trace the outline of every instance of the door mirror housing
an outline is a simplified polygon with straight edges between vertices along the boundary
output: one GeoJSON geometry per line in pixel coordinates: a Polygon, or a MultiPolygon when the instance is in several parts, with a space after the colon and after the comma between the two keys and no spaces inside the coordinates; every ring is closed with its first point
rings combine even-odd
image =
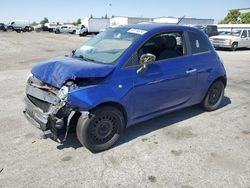
{"type": "Polygon", "coordinates": [[[142,75],[146,72],[148,65],[154,63],[156,59],[156,56],[152,54],[148,53],[147,54],[143,54],[140,58],[140,65],[141,65],[139,69],[137,70],[137,74],[142,75]]]}
{"type": "Polygon", "coordinates": [[[156,59],[156,56],[152,54],[148,53],[147,54],[143,54],[140,58],[140,64],[143,65],[148,65],[154,63],[156,59]]]}

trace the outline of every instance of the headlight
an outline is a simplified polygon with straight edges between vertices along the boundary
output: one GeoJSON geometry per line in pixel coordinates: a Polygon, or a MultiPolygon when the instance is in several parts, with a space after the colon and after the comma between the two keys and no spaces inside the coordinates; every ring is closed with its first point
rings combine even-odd
{"type": "Polygon", "coordinates": [[[59,90],[58,95],[58,96],[61,100],[62,101],[66,101],[67,99],[68,94],[69,90],[70,89],[66,86],[64,86],[59,90]]]}
{"type": "Polygon", "coordinates": [[[224,39],[224,42],[228,44],[232,43],[231,42],[231,39],[224,39]]]}
{"type": "Polygon", "coordinates": [[[30,78],[34,77],[33,76],[33,75],[34,74],[30,73],[27,78],[27,83],[29,83],[30,78]]]}

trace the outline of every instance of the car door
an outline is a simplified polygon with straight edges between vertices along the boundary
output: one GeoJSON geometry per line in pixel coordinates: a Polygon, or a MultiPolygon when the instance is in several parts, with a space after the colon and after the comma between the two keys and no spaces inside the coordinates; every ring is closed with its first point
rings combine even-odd
{"type": "Polygon", "coordinates": [[[187,55],[185,42],[183,32],[179,31],[174,32],[168,32],[157,35],[153,37],[140,48],[137,53],[139,57],[143,54],[150,53],[156,55],[156,62],[149,65],[147,71],[142,75],[136,74],[133,84],[134,84],[132,100],[133,108],[133,118],[138,119],[142,118],[145,116],[156,115],[168,110],[182,106],[188,103],[192,97],[196,82],[196,70],[190,63],[191,57],[187,55]]]}
{"type": "Polygon", "coordinates": [[[63,26],[62,28],[61,26],[61,32],[64,33],[67,31],[67,26],[63,26]]]}
{"type": "Polygon", "coordinates": [[[241,45],[240,43],[239,47],[247,47],[248,45],[248,35],[247,37],[248,33],[247,35],[247,30],[243,30],[241,36],[241,43],[240,41],[241,45]]]}

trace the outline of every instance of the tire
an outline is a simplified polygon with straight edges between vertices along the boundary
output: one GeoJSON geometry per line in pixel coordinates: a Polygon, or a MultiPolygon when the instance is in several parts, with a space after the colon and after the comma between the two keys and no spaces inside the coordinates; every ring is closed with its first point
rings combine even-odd
{"type": "Polygon", "coordinates": [[[238,43],[237,42],[233,42],[232,47],[231,45],[231,50],[234,51],[236,51],[238,47],[238,43]]]}
{"type": "Polygon", "coordinates": [[[10,31],[14,31],[14,27],[12,26],[10,26],[9,29],[10,31]]]}
{"type": "Polygon", "coordinates": [[[72,33],[73,34],[77,33],[76,32],[75,29],[72,33]]]}
{"type": "Polygon", "coordinates": [[[210,87],[202,103],[201,103],[204,110],[207,111],[213,111],[219,108],[220,105],[222,101],[223,100],[225,87],[222,81],[218,80],[219,81],[215,81],[210,87]]]}
{"type": "Polygon", "coordinates": [[[125,128],[125,123],[124,118],[122,112],[117,109],[118,108],[110,107],[102,107],[90,113],[91,114],[87,117],[85,116],[81,116],[78,121],[76,131],[77,137],[81,144],[83,145],[92,152],[95,153],[100,152],[106,150],[110,148],[117,142],[125,128]]]}
{"type": "Polygon", "coordinates": [[[55,32],[55,34],[60,34],[60,30],[56,29],[55,32]]]}

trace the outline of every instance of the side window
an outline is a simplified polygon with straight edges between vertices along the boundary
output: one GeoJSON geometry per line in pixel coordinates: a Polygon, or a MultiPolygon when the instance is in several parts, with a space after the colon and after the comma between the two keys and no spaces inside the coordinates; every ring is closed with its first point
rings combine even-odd
{"type": "Polygon", "coordinates": [[[153,37],[146,42],[138,51],[138,57],[139,57],[144,54],[149,53],[150,53],[156,56],[156,61],[161,60],[179,57],[184,55],[184,51],[183,38],[182,32],[167,32],[169,33],[165,33],[159,34],[153,37]]]}
{"type": "Polygon", "coordinates": [[[247,38],[247,31],[245,30],[243,30],[241,37],[243,38],[247,38]]]}
{"type": "Polygon", "coordinates": [[[248,30],[248,36],[250,39],[250,30],[248,30]]]}
{"type": "Polygon", "coordinates": [[[183,32],[177,31],[173,32],[170,32],[159,34],[153,37],[146,42],[137,52],[132,55],[126,64],[126,67],[135,66],[139,64],[139,60],[142,55],[145,54],[150,53],[156,56],[156,61],[161,60],[179,57],[186,55],[186,50],[184,41],[183,32]]]}
{"type": "Polygon", "coordinates": [[[202,53],[205,52],[209,51],[209,47],[207,43],[207,42],[203,36],[197,33],[193,32],[188,32],[189,39],[191,47],[192,54],[202,53]]]}

